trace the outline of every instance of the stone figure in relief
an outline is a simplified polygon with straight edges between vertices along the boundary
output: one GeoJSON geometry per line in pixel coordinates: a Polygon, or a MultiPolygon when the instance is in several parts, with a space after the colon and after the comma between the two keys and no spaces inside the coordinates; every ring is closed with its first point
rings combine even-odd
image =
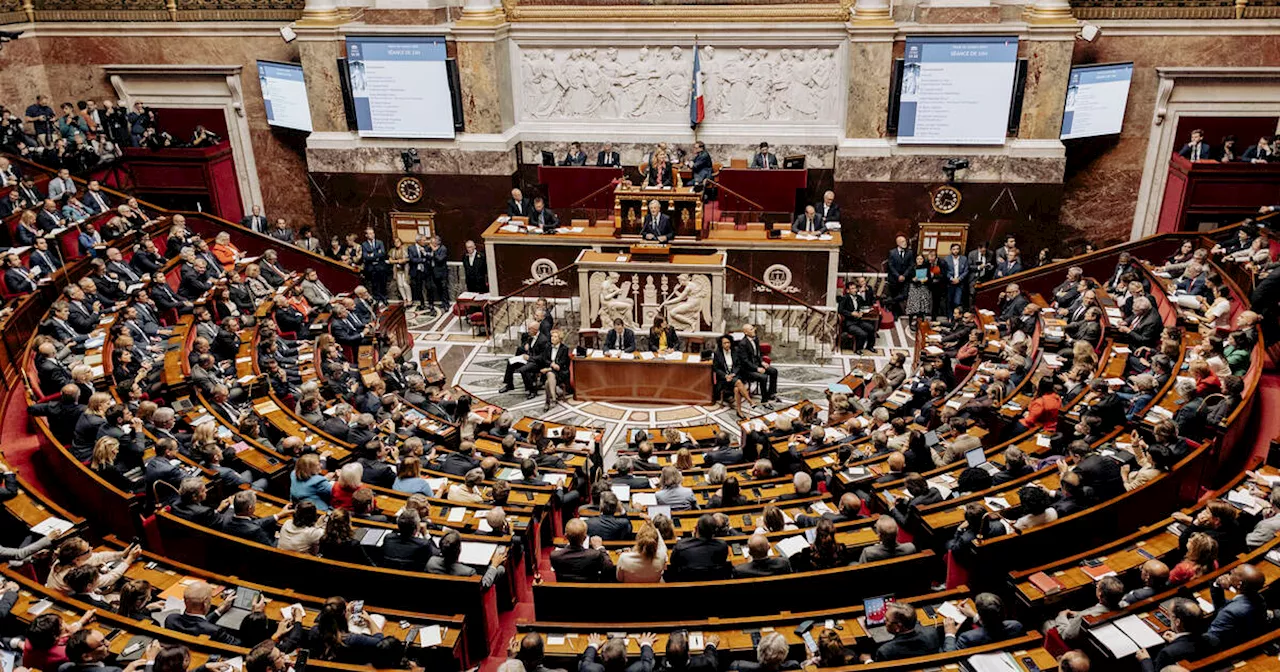
{"type": "Polygon", "coordinates": [[[663,64],[663,74],[659,90],[659,95],[671,110],[686,109],[688,105],[691,67],[683,60],[681,48],[677,46],[671,49],[669,58],[663,64]]]}
{"type": "Polygon", "coordinates": [[[601,325],[611,329],[614,319],[622,319],[627,326],[633,328],[637,327],[634,317],[634,300],[629,296],[632,283],[628,281],[619,285],[620,273],[611,271],[607,273],[593,273],[589,281],[589,308],[593,316],[599,319],[601,325]]]}
{"type": "Polygon", "coordinates": [[[677,284],[672,293],[661,305],[666,308],[666,316],[669,323],[679,331],[700,331],[704,320],[709,324],[711,319],[711,291],[710,282],[707,276],[691,276],[687,274],[680,274],[677,279],[677,284]]]}
{"type": "Polygon", "coordinates": [[[748,90],[744,112],[744,118],[750,119],[757,118],[767,118],[771,91],[773,82],[771,76],[772,66],[765,51],[760,49],[752,52],[748,78],[748,90]]]}
{"type": "Polygon", "coordinates": [[[797,115],[805,119],[811,119],[817,116],[818,108],[817,104],[819,99],[817,92],[813,87],[813,61],[807,58],[805,50],[794,50],[792,64],[792,83],[791,88],[792,94],[789,98],[791,107],[797,115]]]}
{"type": "Polygon", "coordinates": [[[541,117],[551,116],[560,105],[564,91],[557,79],[556,73],[558,69],[553,52],[548,48],[544,53],[544,58],[536,65],[535,78],[538,82],[538,88],[541,99],[537,107],[533,112],[534,116],[541,117]]]}
{"type": "Polygon", "coordinates": [[[634,73],[630,68],[618,60],[618,52],[616,48],[610,46],[605,52],[605,59],[600,65],[600,94],[601,105],[599,109],[601,116],[608,118],[621,118],[624,108],[624,100],[625,82],[634,73]]]}
{"type": "Polygon", "coordinates": [[[771,72],[772,83],[770,95],[770,106],[769,119],[788,119],[792,96],[808,95],[803,86],[798,86],[793,77],[792,51],[788,49],[782,49],[778,56],[778,61],[771,72]]]}

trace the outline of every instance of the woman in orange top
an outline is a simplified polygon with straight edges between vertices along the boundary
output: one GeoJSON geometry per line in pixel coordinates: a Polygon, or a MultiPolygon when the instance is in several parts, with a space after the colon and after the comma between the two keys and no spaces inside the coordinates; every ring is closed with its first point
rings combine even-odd
{"type": "Polygon", "coordinates": [[[302,314],[305,317],[310,315],[311,307],[298,288],[295,285],[286,291],[285,304],[302,314]]]}
{"type": "Polygon", "coordinates": [[[216,236],[214,245],[211,248],[212,253],[225,268],[230,269],[242,254],[230,241],[229,233],[225,232],[221,232],[216,236]]]}
{"type": "Polygon", "coordinates": [[[1037,396],[1029,405],[1027,411],[1018,423],[1023,430],[1038,429],[1051,433],[1056,432],[1059,412],[1062,404],[1061,399],[1054,389],[1054,383],[1051,376],[1045,376],[1040,379],[1037,385],[1037,396]]]}

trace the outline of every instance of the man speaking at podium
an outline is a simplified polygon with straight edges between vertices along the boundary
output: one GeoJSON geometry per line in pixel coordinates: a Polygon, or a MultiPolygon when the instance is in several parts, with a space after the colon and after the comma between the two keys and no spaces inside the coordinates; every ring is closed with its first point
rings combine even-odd
{"type": "Polygon", "coordinates": [[[642,239],[665,243],[670,241],[674,236],[674,230],[669,216],[660,212],[660,205],[657,199],[650,201],[648,205],[648,213],[645,218],[641,233],[642,239]]]}

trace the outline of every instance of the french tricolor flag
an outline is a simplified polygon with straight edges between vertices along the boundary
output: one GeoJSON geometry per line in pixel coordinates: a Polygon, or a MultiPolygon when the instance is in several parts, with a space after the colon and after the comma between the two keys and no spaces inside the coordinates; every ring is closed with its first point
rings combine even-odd
{"type": "Polygon", "coordinates": [[[690,105],[690,120],[692,128],[696,128],[703,121],[705,116],[704,99],[701,75],[700,54],[698,46],[695,39],[693,62],[692,83],[690,105]]]}

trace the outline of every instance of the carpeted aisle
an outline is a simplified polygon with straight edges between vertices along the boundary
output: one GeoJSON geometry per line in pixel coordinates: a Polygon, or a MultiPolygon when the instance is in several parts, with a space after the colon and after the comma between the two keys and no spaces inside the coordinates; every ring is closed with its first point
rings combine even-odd
{"type": "Polygon", "coordinates": [[[26,389],[24,385],[20,384],[7,392],[4,402],[4,416],[0,425],[0,449],[3,453],[5,462],[25,480],[42,493],[61,503],[66,501],[61,498],[56,484],[46,483],[41,477],[39,463],[39,439],[31,430],[25,397],[26,389]]]}

